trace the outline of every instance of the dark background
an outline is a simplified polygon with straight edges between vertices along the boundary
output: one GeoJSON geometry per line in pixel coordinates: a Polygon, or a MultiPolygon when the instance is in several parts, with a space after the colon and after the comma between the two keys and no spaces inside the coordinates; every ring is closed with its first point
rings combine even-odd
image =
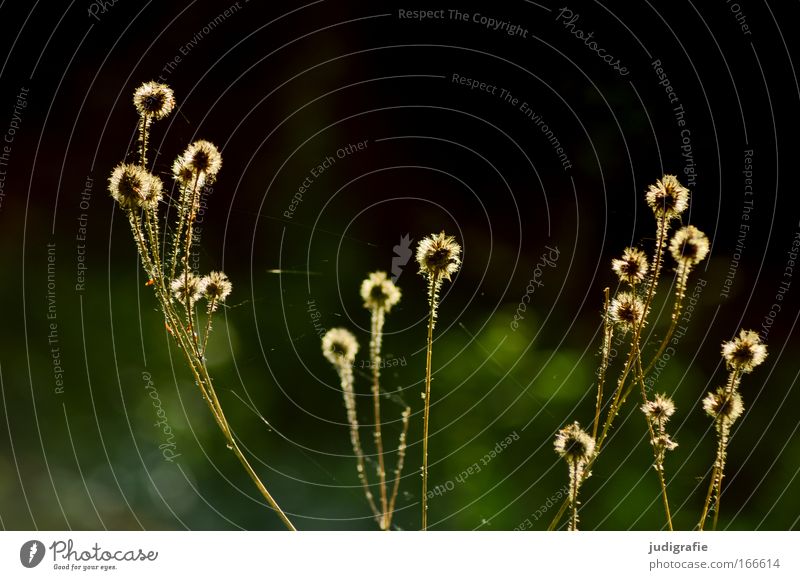
{"type": "MultiPolygon", "coordinates": [[[[464,268],[445,290],[435,344],[430,481],[447,491],[429,502],[433,529],[512,529],[521,525],[544,530],[554,512],[548,508],[567,480],[567,469],[551,449],[555,430],[574,420],[591,423],[603,287],[615,284],[609,261],[632,242],[652,249],[655,223],[642,198],[646,186],[665,173],[676,173],[692,190],[692,208],[683,217],[712,238],[712,253],[689,284],[705,281],[687,333],[659,376],[655,387],[674,396],[679,410],[671,427],[680,446],[666,460],[676,527],[690,530],[699,517],[714,449],[714,433],[699,404],[705,392],[725,379],[718,346],[743,327],[761,331],[771,355],[742,385],[747,413],[736,427],[729,454],[720,528],[793,530],[799,515],[797,281],[784,275],[792,242],[800,230],[795,172],[798,107],[796,3],[741,1],[738,6],[751,34],[744,33],[729,2],[569,2],[577,23],[630,71],[621,76],[565,29],[553,1],[478,2],[460,9],[521,25],[526,38],[447,18],[421,22],[398,18],[398,9],[448,9],[449,5],[360,2],[247,2],[203,32],[232,3],[203,1],[176,3],[118,1],[103,8],[89,3],[1,3],[0,133],[14,127],[0,204],[0,408],[0,524],[6,529],[278,529],[208,415],[145,284],[125,220],[106,192],[106,179],[136,138],[132,91],[143,81],[161,77],[174,88],[179,107],[153,128],[154,170],[167,181],[172,160],[192,139],[207,138],[222,148],[223,167],[203,217],[201,270],[225,269],[235,288],[216,328],[208,361],[230,421],[270,490],[300,529],[375,529],[356,477],[336,374],[322,357],[308,302],[312,299],[322,327],[346,326],[357,333],[365,357],[370,319],[358,296],[359,283],[369,271],[391,269],[394,245],[445,229],[464,245],[464,268]],[[545,134],[516,107],[495,96],[452,83],[454,73],[505,88],[543,117],[571,161],[565,171],[545,134]],[[48,337],[47,244],[55,244],[55,301],[64,390],[57,393],[48,337]],[[163,460],[157,418],[142,376],[150,373],[181,453],[174,463],[163,460]],[[315,180],[290,219],[283,215],[310,170],[339,149],[366,139],[366,150],[342,158],[315,180]],[[510,323],[546,246],[559,249],[556,266],[546,268],[518,330],[510,323]],[[651,63],[659,58],[684,110],[692,159],[683,156],[684,135],[651,63]],[[87,217],[86,289],[76,291],[79,216],[87,217]],[[752,150],[754,196],[744,196],[744,150],[752,150]],[[782,281],[791,282],[779,313],[764,326],[782,281]],[[509,435],[516,440],[485,466],[480,459],[509,435]],[[79,205],[87,178],[92,180],[88,209],[79,205]],[[728,297],[721,296],[731,267],[734,278],[728,297]],[[742,218],[746,199],[754,200],[747,222],[742,218]],[[459,479],[476,461],[482,471],[459,479]],[[16,96],[27,88],[24,108],[16,96]]],[[[413,407],[408,453],[395,524],[418,530],[426,289],[411,260],[398,279],[404,298],[387,320],[384,354],[405,364],[383,372],[387,446],[394,447],[402,402],[413,407]]],[[[583,529],[660,529],[665,523],[638,401],[633,396],[583,491],[583,529]]],[[[369,424],[368,370],[356,374],[364,426],[369,424]]],[[[657,308],[671,291],[668,268],[657,308]]],[[[667,310],[652,339],[664,336],[667,310]]]]}

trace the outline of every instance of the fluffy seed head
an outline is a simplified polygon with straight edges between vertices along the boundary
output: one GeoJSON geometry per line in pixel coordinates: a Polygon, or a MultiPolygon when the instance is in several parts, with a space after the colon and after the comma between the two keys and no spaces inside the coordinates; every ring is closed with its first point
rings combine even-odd
{"type": "Polygon", "coordinates": [[[696,265],[704,259],[709,251],[709,241],[706,235],[694,226],[689,225],[678,230],[674,235],[670,243],[669,249],[674,259],[681,265],[691,267],[696,265]]]}
{"type": "Polygon", "coordinates": [[[398,303],[401,297],[401,293],[398,287],[387,276],[385,272],[381,271],[377,271],[369,274],[367,279],[362,282],[360,292],[365,308],[370,309],[382,309],[389,312],[394,305],[398,303]]]}
{"type": "Polygon", "coordinates": [[[152,175],[137,165],[122,163],[113,170],[109,180],[109,191],[111,195],[123,209],[129,209],[155,207],[162,197],[163,191],[163,186],[160,179],[152,175]]]}
{"type": "Polygon", "coordinates": [[[648,400],[641,408],[642,412],[651,420],[662,425],[667,422],[674,413],[676,409],[673,400],[664,394],[656,394],[653,400],[648,400]]]}
{"type": "MultiPolygon", "coordinates": [[[[220,170],[222,162],[221,154],[215,145],[208,141],[204,140],[199,140],[189,145],[182,156],[184,164],[190,168],[193,173],[200,174],[209,179],[213,179],[220,170]]],[[[172,170],[175,172],[175,165],[172,170]]]]}
{"type": "Polygon", "coordinates": [[[322,349],[324,357],[335,365],[348,364],[352,364],[358,351],[359,347],[358,342],[351,332],[343,328],[332,328],[322,337],[322,349]]]}
{"type": "Polygon", "coordinates": [[[137,88],[134,93],[133,102],[137,110],[141,116],[146,116],[150,119],[154,119],[158,120],[168,116],[175,106],[175,101],[174,94],[171,88],[167,85],[151,81],[144,83],[137,88]]]}
{"type": "Polygon", "coordinates": [[[205,182],[205,178],[204,174],[195,171],[192,165],[185,158],[185,154],[181,154],[173,163],[172,168],[172,174],[177,184],[183,187],[190,187],[194,186],[196,181],[198,187],[202,187],[205,182]]]}
{"type": "Polygon", "coordinates": [[[665,175],[654,184],[650,185],[646,193],[646,201],[658,218],[662,217],[668,220],[679,217],[688,207],[689,197],[689,190],[680,183],[675,175],[665,175]]]}
{"type": "Polygon", "coordinates": [[[202,296],[201,279],[193,273],[184,273],[174,279],[170,284],[170,288],[176,300],[188,307],[194,305],[202,296]]]}
{"type": "Polygon", "coordinates": [[[742,329],[738,337],[731,341],[722,343],[722,355],[729,369],[747,373],[751,372],[754,368],[764,362],[767,356],[767,349],[756,332],[742,329]]]}
{"type": "Polygon", "coordinates": [[[555,451],[563,458],[569,462],[585,463],[590,460],[594,452],[595,442],[593,438],[581,428],[577,421],[572,424],[560,430],[555,437],[554,444],[555,451]]]}
{"type": "Polygon", "coordinates": [[[625,249],[621,258],[612,260],[612,270],[616,273],[620,280],[633,286],[644,281],[649,268],[647,256],[642,250],[629,247],[625,249]]]}
{"type": "Polygon", "coordinates": [[[610,305],[609,312],[610,319],[625,330],[635,330],[643,318],[645,309],[643,301],[632,292],[620,292],[615,296],[610,305]]]}
{"type": "Polygon", "coordinates": [[[665,433],[662,433],[655,436],[653,443],[655,447],[661,448],[667,451],[671,451],[678,447],[678,443],[673,440],[669,434],[665,433]]]}
{"type": "Polygon", "coordinates": [[[420,266],[420,273],[432,279],[450,280],[452,275],[458,271],[461,263],[460,255],[461,249],[454,237],[442,232],[438,234],[432,234],[420,241],[417,248],[416,259],[420,266]]]}
{"type": "Polygon", "coordinates": [[[725,387],[718,387],[715,392],[709,392],[703,401],[703,407],[706,413],[711,417],[715,419],[719,418],[729,424],[735,422],[742,414],[744,410],[743,400],[738,390],[734,390],[729,396],[725,387]]]}
{"type": "Polygon", "coordinates": [[[225,273],[217,271],[212,271],[200,280],[200,292],[209,302],[209,307],[211,311],[216,310],[218,303],[224,302],[227,297],[232,291],[232,284],[225,273]]]}

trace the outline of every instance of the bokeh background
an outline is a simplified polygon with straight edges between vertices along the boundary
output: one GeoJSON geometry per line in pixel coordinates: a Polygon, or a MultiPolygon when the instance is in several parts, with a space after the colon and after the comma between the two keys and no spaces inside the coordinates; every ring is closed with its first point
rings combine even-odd
{"type": "MultiPolygon", "coordinates": [[[[655,225],[642,193],[662,173],[675,173],[692,191],[692,209],[682,218],[709,233],[714,247],[689,285],[697,299],[687,330],[654,385],[675,398],[679,410],[672,426],[680,447],[667,458],[667,469],[676,527],[690,530],[698,520],[714,450],[714,430],[699,406],[704,393],[725,379],[718,346],[746,326],[762,333],[771,356],[742,386],[747,410],[731,441],[720,528],[794,530],[800,517],[797,331],[799,276],[791,244],[800,233],[794,178],[798,106],[796,4],[765,1],[511,2],[460,3],[467,20],[451,17],[450,6],[426,2],[117,2],[2,2],[0,129],[4,136],[0,182],[0,525],[7,529],[280,529],[221,438],[168,335],[140,268],[125,220],[106,192],[107,175],[127,155],[135,137],[134,87],[159,78],[174,87],[179,108],[153,128],[154,168],[167,182],[171,161],[195,138],[209,138],[223,150],[223,169],[202,217],[201,270],[225,269],[235,290],[216,325],[208,360],[231,423],[267,486],[301,529],[376,529],[357,481],[337,376],[320,352],[319,330],[345,325],[356,333],[362,345],[356,370],[362,425],[369,425],[369,370],[358,367],[365,358],[370,318],[357,293],[364,275],[408,258],[403,241],[443,230],[456,236],[464,248],[463,268],[445,291],[436,333],[430,451],[430,524],[433,529],[546,529],[567,481],[567,468],[552,451],[553,434],[573,419],[589,425],[593,415],[603,287],[615,285],[609,261],[631,243],[652,249],[655,225]],[[175,460],[165,461],[152,390],[176,435],[175,460]],[[336,161],[313,181],[292,213],[291,200],[310,172],[329,156],[336,161]],[[573,33],[581,29],[618,62],[617,71],[573,33]],[[440,19],[402,19],[400,10],[444,10],[440,19]],[[511,323],[532,279],[538,282],[518,327],[511,323]],[[498,87],[493,93],[453,82],[454,74],[498,87]],[[480,15],[517,26],[515,34],[481,24],[480,15]],[[486,464],[480,460],[507,437],[512,442],[486,464]],[[672,91],[662,84],[654,62],[659,60],[672,91]],[[363,150],[336,154],[363,141],[363,150]]],[[[388,317],[383,352],[399,364],[383,371],[385,439],[394,448],[403,404],[413,407],[408,451],[395,525],[418,530],[425,330],[425,285],[411,259],[396,271],[404,299],[388,317]]],[[[662,529],[664,521],[644,423],[633,396],[582,493],[581,525],[586,529],[662,529]]],[[[664,322],[651,326],[653,341],[664,335],[664,322]]],[[[668,268],[661,295],[671,291],[668,268]]]]}

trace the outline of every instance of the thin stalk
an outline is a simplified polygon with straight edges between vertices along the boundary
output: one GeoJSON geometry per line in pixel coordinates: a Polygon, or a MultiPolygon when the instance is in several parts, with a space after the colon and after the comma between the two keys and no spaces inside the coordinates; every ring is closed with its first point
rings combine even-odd
{"type": "Polygon", "coordinates": [[[201,354],[204,358],[206,350],[212,324],[212,320],[214,309],[216,305],[216,296],[212,296],[209,303],[207,311],[207,317],[204,334],[202,339],[201,354]]]}
{"type": "Polygon", "coordinates": [[[673,335],[680,317],[685,296],[688,278],[691,269],[684,264],[680,264],[678,270],[678,279],[676,287],[676,293],[670,327],[661,342],[655,354],[647,365],[644,371],[645,376],[650,372],[666,348],[673,335]]]}
{"type": "Polygon", "coordinates": [[[570,504],[571,502],[571,518],[569,530],[572,531],[577,531],[578,518],[577,511],[577,500],[579,483],[578,464],[577,460],[573,460],[571,463],[571,472],[572,486],[570,504]]]}
{"type": "Polygon", "coordinates": [[[388,530],[388,520],[389,516],[385,466],[380,407],[380,374],[382,331],[384,320],[384,311],[381,307],[372,308],[371,317],[371,327],[370,355],[372,370],[372,386],[374,421],[374,437],[378,460],[378,470],[381,508],[382,512],[380,526],[382,530],[388,530]]]}
{"type": "Polygon", "coordinates": [[[436,314],[436,302],[439,280],[438,275],[432,275],[429,281],[429,306],[430,310],[429,315],[427,337],[426,372],[424,406],[423,450],[422,485],[422,531],[427,530],[427,515],[428,457],[429,418],[430,406],[431,378],[432,366],[432,342],[433,330],[436,314]]]}
{"type": "Polygon", "coordinates": [[[393,516],[395,507],[396,499],[398,495],[400,482],[400,477],[403,469],[406,449],[406,442],[409,425],[409,420],[411,411],[410,407],[406,407],[402,414],[402,431],[399,440],[397,454],[398,452],[396,467],[394,473],[395,479],[391,496],[389,501],[388,514],[389,521],[387,527],[391,527],[391,520],[393,516]]]}
{"type": "Polygon", "coordinates": [[[607,286],[604,290],[604,316],[603,320],[604,328],[601,364],[598,375],[598,388],[596,401],[595,417],[593,423],[592,439],[596,439],[599,424],[603,398],[603,392],[606,374],[610,361],[610,353],[611,343],[613,336],[613,325],[609,318],[610,296],[610,290],[607,286]]]}

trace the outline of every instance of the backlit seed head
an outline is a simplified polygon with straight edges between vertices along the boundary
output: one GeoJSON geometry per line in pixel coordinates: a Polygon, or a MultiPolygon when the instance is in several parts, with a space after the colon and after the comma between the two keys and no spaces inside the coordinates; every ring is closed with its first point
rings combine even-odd
{"type": "Polygon", "coordinates": [[[707,255],[709,251],[709,241],[706,235],[694,226],[689,225],[678,230],[674,235],[670,243],[669,249],[674,259],[681,265],[691,267],[696,265],[702,261],[707,255]]]}
{"type": "Polygon", "coordinates": [[[650,185],[646,193],[646,201],[657,217],[662,217],[668,220],[679,217],[688,207],[689,199],[689,190],[680,183],[675,175],[665,175],[654,184],[650,185]]]}
{"type": "Polygon", "coordinates": [[[204,140],[199,140],[189,145],[185,152],[182,154],[183,163],[189,167],[193,173],[201,174],[208,179],[213,179],[221,168],[222,160],[220,152],[215,145],[208,141],[204,140]]]}
{"type": "Polygon", "coordinates": [[[609,312],[610,319],[625,330],[635,330],[641,322],[645,313],[644,302],[635,294],[631,292],[620,292],[615,296],[610,305],[609,312]]]}
{"type": "Polygon", "coordinates": [[[762,343],[758,334],[751,330],[741,330],[739,336],[733,340],[722,344],[722,355],[729,369],[745,373],[749,373],[757,366],[764,362],[767,356],[767,350],[766,345],[762,343]]]}
{"type": "Polygon", "coordinates": [[[461,264],[460,254],[461,250],[460,246],[453,237],[442,232],[438,234],[432,234],[420,241],[417,248],[416,259],[420,266],[420,273],[432,279],[445,280],[450,280],[452,275],[457,272],[461,264]]]}
{"type": "Polygon", "coordinates": [[[170,284],[170,289],[175,299],[186,306],[191,307],[202,297],[201,280],[198,276],[190,272],[189,274],[184,273],[175,278],[170,284]]]}
{"type": "Polygon", "coordinates": [[[594,439],[580,427],[577,421],[572,424],[560,430],[555,437],[554,444],[555,451],[563,458],[569,462],[585,463],[589,461],[594,453],[595,445],[594,439]]]}
{"type": "Polygon", "coordinates": [[[218,304],[225,301],[225,300],[232,290],[232,284],[225,273],[217,271],[212,271],[200,280],[200,292],[209,302],[209,309],[212,311],[216,310],[218,304]]]}
{"type": "Polygon", "coordinates": [[[620,280],[633,286],[644,281],[649,268],[646,253],[639,249],[629,247],[625,249],[621,258],[612,260],[612,270],[616,273],[620,280]]]}
{"type": "Polygon", "coordinates": [[[335,365],[340,365],[344,364],[351,365],[354,361],[359,348],[358,342],[351,332],[343,328],[332,328],[322,337],[322,349],[324,357],[335,365]]]}
{"type": "Polygon", "coordinates": [[[669,434],[665,433],[662,433],[655,436],[655,438],[652,442],[653,445],[658,448],[661,448],[667,451],[671,451],[678,447],[678,443],[673,440],[669,434]]]}
{"type": "Polygon", "coordinates": [[[109,191],[111,195],[123,209],[131,209],[155,207],[162,197],[163,191],[163,186],[160,179],[152,175],[137,165],[122,163],[113,170],[109,180],[109,191]]]}
{"type": "Polygon", "coordinates": [[[175,105],[174,93],[170,87],[164,84],[151,81],[144,83],[137,88],[134,93],[133,102],[140,115],[153,119],[159,120],[169,115],[175,105]]]}
{"type": "Polygon", "coordinates": [[[193,187],[196,181],[198,188],[203,187],[205,180],[204,174],[197,172],[189,162],[185,158],[185,153],[176,159],[173,163],[172,170],[173,179],[182,187],[193,187]]]}
{"type": "Polygon", "coordinates": [[[729,396],[725,387],[718,387],[715,392],[709,392],[703,401],[703,407],[706,413],[714,419],[718,418],[730,424],[736,421],[742,414],[744,410],[743,400],[738,390],[734,390],[729,396]]]}
{"type": "Polygon", "coordinates": [[[642,412],[651,420],[662,425],[667,422],[674,413],[676,409],[673,400],[664,394],[656,394],[653,400],[648,400],[641,408],[642,412]]]}
{"type": "Polygon", "coordinates": [[[382,309],[389,312],[394,305],[398,303],[401,297],[401,292],[391,279],[388,279],[386,273],[382,271],[377,271],[369,274],[367,279],[362,282],[360,292],[365,308],[370,309],[382,309]]]}

